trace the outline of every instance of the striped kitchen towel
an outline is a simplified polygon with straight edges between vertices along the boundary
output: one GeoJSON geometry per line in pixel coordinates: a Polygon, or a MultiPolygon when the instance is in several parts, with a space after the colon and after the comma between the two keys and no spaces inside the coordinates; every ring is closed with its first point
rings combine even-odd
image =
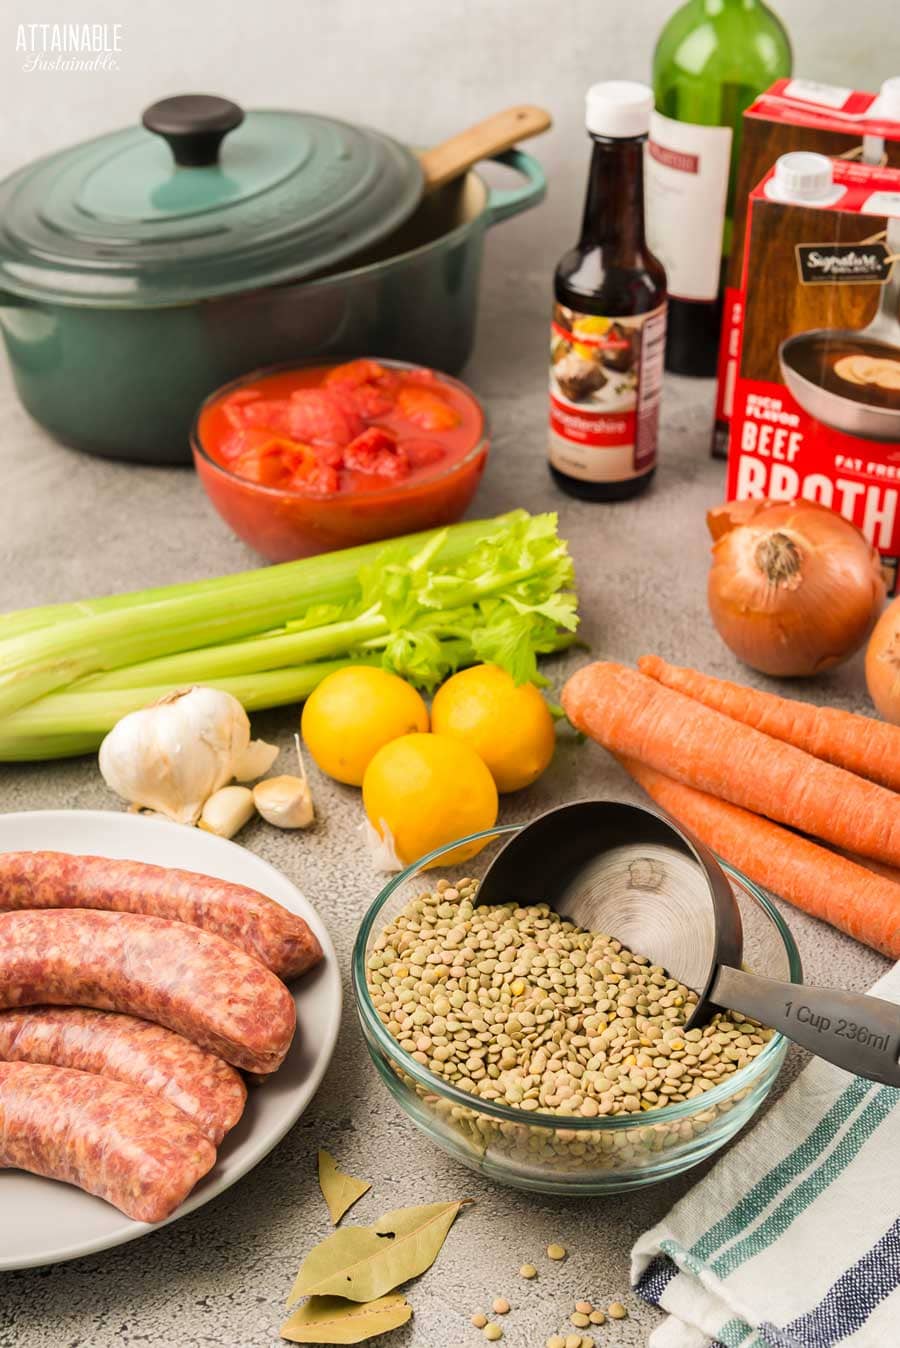
{"type": "MultiPolygon", "coordinates": [[[[707,1348],[711,1343],[732,1348],[826,1348],[839,1344],[860,1348],[900,1348],[900,1090],[868,1082],[815,1058],[770,1110],[656,1226],[637,1241],[632,1253],[632,1281],[640,1295],[669,1313],[666,1321],[651,1334],[647,1348],[707,1348]]],[[[871,989],[886,1000],[900,1002],[900,963],[871,989]]]]}

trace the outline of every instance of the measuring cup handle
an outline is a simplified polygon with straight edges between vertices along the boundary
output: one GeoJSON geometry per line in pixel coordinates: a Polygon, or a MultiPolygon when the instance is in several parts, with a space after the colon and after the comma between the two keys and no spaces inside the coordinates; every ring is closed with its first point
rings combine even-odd
{"type": "Polygon", "coordinates": [[[732,1008],[761,1021],[826,1060],[857,1075],[892,1086],[900,1086],[900,1006],[868,995],[822,987],[806,986],[767,978],[724,965],[719,969],[709,998],[718,1006],[732,1008]]]}

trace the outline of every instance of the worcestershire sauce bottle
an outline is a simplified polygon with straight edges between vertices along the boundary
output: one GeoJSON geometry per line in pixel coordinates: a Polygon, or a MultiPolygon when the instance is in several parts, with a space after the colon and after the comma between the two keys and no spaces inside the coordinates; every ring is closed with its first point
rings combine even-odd
{"type": "Polygon", "coordinates": [[[594,85],[587,94],[586,124],[593,146],[581,239],[557,266],[551,338],[549,455],[551,472],[557,484],[573,496],[592,501],[617,501],[636,495],[647,487],[655,470],[666,325],[666,278],[663,266],[647,248],[644,229],[643,160],[653,102],[652,90],[639,83],[615,81],[594,85]]]}

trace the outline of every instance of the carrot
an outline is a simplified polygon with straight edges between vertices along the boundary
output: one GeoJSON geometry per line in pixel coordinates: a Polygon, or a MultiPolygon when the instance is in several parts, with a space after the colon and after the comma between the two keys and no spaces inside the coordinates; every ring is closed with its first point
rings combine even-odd
{"type": "Polygon", "coordinates": [[[695,670],[671,665],[655,655],[646,655],[637,662],[640,671],[655,680],[729,716],[826,761],[895,790],[900,790],[900,727],[872,718],[837,709],[820,707],[711,677],[695,670]]]}
{"type": "Polygon", "coordinates": [[[843,848],[900,867],[900,796],[718,712],[631,669],[603,661],[582,668],[565,684],[561,700],[571,722],[614,753],[635,759],[683,783],[843,848]]]}
{"type": "Polygon", "coordinates": [[[855,863],[746,810],[679,783],[633,760],[621,759],[622,765],[657,803],[700,840],[758,884],[778,894],[803,911],[826,922],[894,960],[900,958],[900,886],[855,863]]]}

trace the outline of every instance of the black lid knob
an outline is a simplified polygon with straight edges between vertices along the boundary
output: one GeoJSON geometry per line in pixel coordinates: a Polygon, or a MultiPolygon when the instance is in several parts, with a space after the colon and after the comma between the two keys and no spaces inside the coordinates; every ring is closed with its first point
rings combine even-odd
{"type": "Polygon", "coordinates": [[[244,112],[237,103],[215,96],[193,94],[170,97],[157,102],[145,110],[141,122],[150,131],[163,137],[168,142],[178,166],[193,167],[207,166],[217,163],[219,147],[224,136],[241,124],[244,118],[244,112]]]}

